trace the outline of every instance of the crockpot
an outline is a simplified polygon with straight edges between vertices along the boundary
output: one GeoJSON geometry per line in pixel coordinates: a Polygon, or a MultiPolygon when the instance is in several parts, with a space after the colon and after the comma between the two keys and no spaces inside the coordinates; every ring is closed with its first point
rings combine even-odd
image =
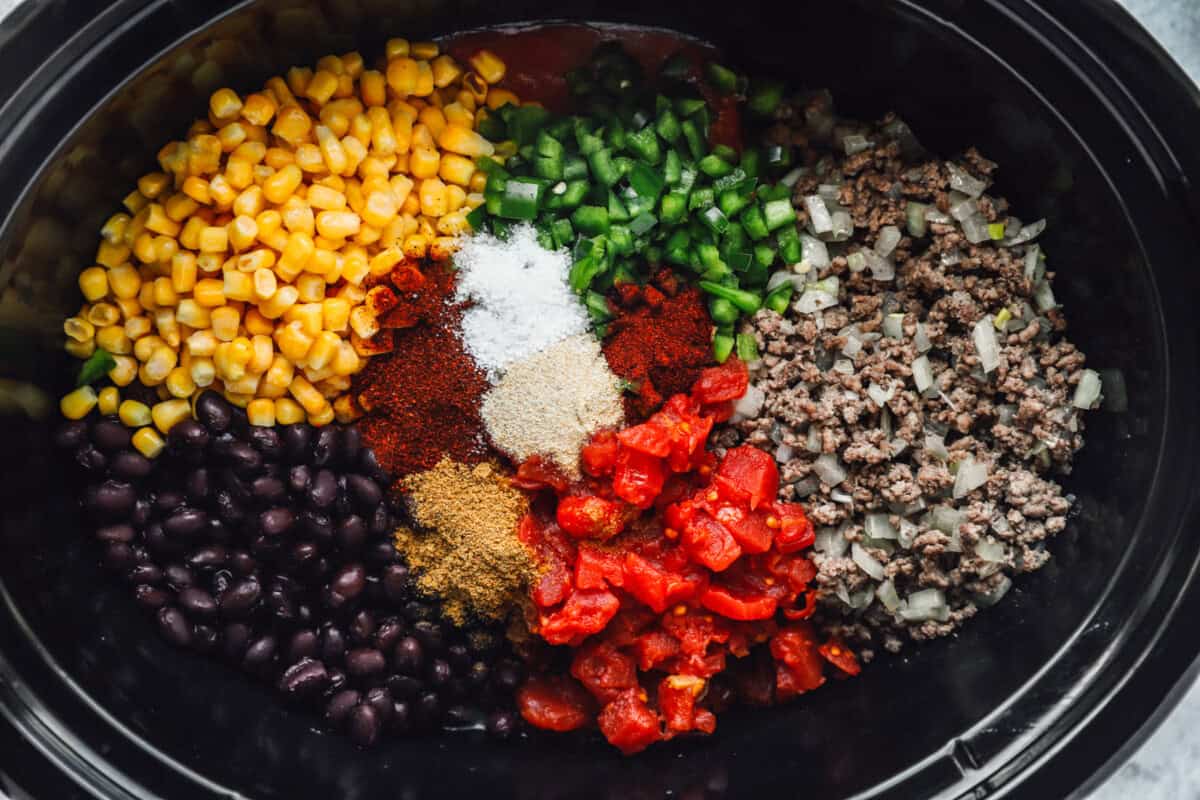
{"type": "Polygon", "coordinates": [[[588,738],[497,743],[468,733],[395,741],[368,752],[316,729],[314,719],[276,704],[269,690],[220,665],[168,647],[122,588],[102,573],[78,515],[74,483],[48,447],[51,421],[3,416],[0,492],[0,788],[17,797],[171,798],[684,797],[1065,797],[1095,784],[1151,730],[1192,678],[1200,641],[1190,624],[1200,613],[1198,358],[1200,93],[1143,31],[1110,0],[893,0],[692,2],[481,0],[41,0],[24,4],[0,25],[0,376],[34,382],[57,397],[69,376],[58,333],[61,317],[77,303],[75,275],[90,262],[97,230],[163,143],[181,134],[215,87],[249,90],[271,74],[331,52],[379,53],[386,36],[431,37],[473,27],[551,18],[666,26],[713,41],[735,65],[832,90],[841,113],[865,119],[897,110],[928,148],[948,156],[972,144],[1001,165],[996,188],[1024,218],[1050,221],[1043,241],[1073,335],[1094,368],[1120,371],[1126,391],[1088,418],[1087,443],[1066,483],[1079,511],[1050,547],[1054,558],[956,635],[874,663],[856,680],[837,683],[784,708],[726,713],[715,737],[670,743],[628,760],[588,738]]]}

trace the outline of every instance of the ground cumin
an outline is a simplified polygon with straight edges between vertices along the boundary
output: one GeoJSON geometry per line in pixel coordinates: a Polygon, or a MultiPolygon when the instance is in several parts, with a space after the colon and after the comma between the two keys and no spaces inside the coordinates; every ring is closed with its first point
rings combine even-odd
{"type": "Polygon", "coordinates": [[[471,617],[502,619],[521,600],[535,572],[531,554],[517,538],[516,530],[529,505],[525,494],[510,486],[504,473],[493,463],[467,465],[444,458],[432,469],[408,476],[402,481],[416,530],[402,526],[395,533],[395,545],[416,571],[419,589],[442,599],[447,616],[460,623],[471,617]]]}

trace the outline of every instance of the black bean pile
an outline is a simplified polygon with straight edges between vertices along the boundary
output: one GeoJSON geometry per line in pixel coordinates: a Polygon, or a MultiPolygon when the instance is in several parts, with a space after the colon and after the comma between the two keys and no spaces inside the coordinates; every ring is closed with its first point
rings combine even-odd
{"type": "Polygon", "coordinates": [[[103,564],[127,579],[139,604],[154,614],[162,636],[172,644],[220,658],[273,685],[289,702],[323,712],[327,722],[367,747],[386,734],[401,735],[440,728],[483,728],[503,739],[519,725],[511,697],[524,677],[523,666],[507,649],[502,632],[483,628],[458,629],[441,617],[436,606],[414,595],[407,570],[391,543],[396,517],[383,488],[391,483],[353,425],[250,427],[244,412],[210,391],[196,400],[196,420],[183,421],[169,432],[167,449],[153,462],[131,448],[131,431],[111,416],[64,424],[56,440],[88,475],[82,506],[103,549],[103,564]]]}

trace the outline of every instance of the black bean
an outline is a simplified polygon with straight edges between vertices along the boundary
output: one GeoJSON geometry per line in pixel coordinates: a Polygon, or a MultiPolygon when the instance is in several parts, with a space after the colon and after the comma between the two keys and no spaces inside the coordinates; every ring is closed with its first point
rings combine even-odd
{"type": "Polygon", "coordinates": [[[172,606],[165,606],[159,610],[157,617],[160,631],[169,642],[177,646],[184,647],[188,646],[192,640],[192,628],[182,611],[172,606]]]}
{"type": "Polygon", "coordinates": [[[269,561],[275,560],[283,548],[284,539],[280,537],[269,537],[265,535],[256,535],[250,542],[250,550],[257,557],[269,561]]]}
{"type": "Polygon", "coordinates": [[[107,419],[100,419],[93,424],[91,430],[91,440],[100,449],[111,453],[128,448],[130,445],[132,433],[128,428],[118,421],[107,419]]]}
{"type": "Polygon", "coordinates": [[[339,463],[342,452],[340,444],[340,430],[334,426],[324,426],[317,431],[313,448],[312,463],[318,467],[322,467],[339,463]]]}
{"type": "Polygon", "coordinates": [[[386,539],[381,541],[377,541],[369,545],[364,552],[364,558],[372,567],[379,568],[385,567],[393,563],[398,559],[398,555],[391,541],[386,539]]]}
{"type": "Polygon", "coordinates": [[[88,426],[86,422],[81,420],[67,421],[58,426],[54,435],[54,445],[63,450],[73,450],[77,448],[87,440],[88,426]]]}
{"type": "Polygon", "coordinates": [[[413,698],[425,688],[423,681],[418,678],[407,675],[394,674],[387,677],[386,684],[389,690],[394,697],[406,699],[413,698]]]}
{"type": "Polygon", "coordinates": [[[253,481],[250,486],[251,495],[255,500],[264,505],[269,505],[282,502],[286,499],[287,490],[283,481],[278,478],[270,476],[261,476],[253,481]]]}
{"type": "Polygon", "coordinates": [[[395,645],[405,633],[406,627],[402,620],[395,618],[389,618],[380,622],[374,633],[374,645],[385,653],[393,651],[395,645]]]}
{"type": "Polygon", "coordinates": [[[213,433],[221,433],[229,429],[232,418],[232,406],[218,394],[213,391],[205,391],[197,399],[195,405],[195,412],[198,419],[203,424],[213,433]]]}
{"type": "Polygon", "coordinates": [[[266,536],[280,536],[291,529],[295,521],[295,516],[289,507],[276,507],[263,512],[259,516],[259,527],[266,536]]]}
{"type": "Polygon", "coordinates": [[[346,638],[340,629],[332,625],[323,629],[321,633],[321,657],[326,663],[336,665],[343,663],[347,650],[346,638]]]}
{"type": "Polygon", "coordinates": [[[283,426],[280,433],[284,459],[290,463],[309,463],[311,456],[312,429],[309,425],[301,423],[292,425],[283,426]]]}
{"type": "Polygon", "coordinates": [[[291,547],[289,554],[289,562],[298,570],[302,570],[305,566],[319,558],[319,549],[314,542],[301,542],[297,543],[291,547]]]}
{"type": "Polygon", "coordinates": [[[443,628],[440,624],[427,620],[415,622],[412,627],[413,633],[421,642],[424,647],[432,652],[441,652],[444,647],[445,639],[443,628]]]}
{"type": "Polygon", "coordinates": [[[350,515],[341,520],[337,525],[336,538],[339,547],[348,553],[357,553],[362,549],[367,537],[367,528],[362,518],[356,515],[350,515]]]}
{"type": "Polygon", "coordinates": [[[361,645],[370,643],[377,627],[374,615],[366,610],[360,610],[354,616],[349,625],[349,632],[351,640],[354,644],[361,645]]]}
{"type": "Polygon", "coordinates": [[[102,473],[106,469],[108,460],[102,451],[89,442],[79,446],[74,455],[75,460],[84,471],[96,474],[102,473]]]}
{"type": "Polygon", "coordinates": [[[368,690],[364,698],[364,702],[375,709],[381,722],[386,725],[390,720],[391,715],[393,711],[393,699],[389,691],[384,687],[375,687],[368,690]]]}
{"type": "Polygon", "coordinates": [[[215,651],[221,644],[219,631],[210,625],[202,623],[194,625],[192,647],[198,651],[206,654],[215,651]]]}
{"type": "Polygon", "coordinates": [[[153,505],[148,498],[142,497],[135,502],[134,508],[130,516],[130,520],[133,525],[139,528],[144,527],[151,519],[153,512],[153,505]]]}
{"type": "Polygon", "coordinates": [[[372,536],[381,537],[390,534],[395,527],[390,513],[385,502],[380,502],[375,507],[367,516],[368,524],[368,530],[372,536]]]}
{"type": "Polygon", "coordinates": [[[229,463],[231,459],[231,450],[235,444],[239,444],[239,439],[231,433],[226,432],[216,435],[211,438],[208,451],[213,461],[221,463],[229,463]]]}
{"type": "Polygon", "coordinates": [[[174,541],[168,538],[163,530],[161,523],[151,522],[145,528],[143,534],[147,547],[159,557],[168,558],[183,554],[184,550],[182,543],[174,541]]]}
{"type": "Polygon", "coordinates": [[[206,513],[198,509],[183,506],[177,509],[164,519],[163,527],[168,536],[178,539],[191,539],[207,527],[208,517],[206,513]]]}
{"type": "Polygon", "coordinates": [[[346,689],[332,695],[326,705],[325,718],[332,727],[340,727],[346,720],[353,709],[358,706],[361,700],[361,695],[356,690],[346,689]]]}
{"type": "Polygon", "coordinates": [[[373,479],[384,485],[391,485],[390,477],[387,473],[381,466],[375,453],[369,449],[364,449],[359,460],[359,469],[373,479]]]}
{"type": "Polygon", "coordinates": [[[277,644],[275,637],[267,634],[251,642],[244,655],[242,661],[243,665],[249,669],[256,671],[265,667],[273,662],[276,654],[277,644]]]}
{"type": "Polygon", "coordinates": [[[412,713],[410,703],[402,701],[395,701],[393,704],[390,727],[395,732],[402,735],[411,731],[412,727],[412,713]]]}
{"type": "Polygon", "coordinates": [[[518,728],[519,723],[516,717],[513,713],[506,711],[494,711],[488,717],[486,723],[486,729],[489,734],[501,740],[510,738],[515,733],[518,728]]]}
{"type": "Polygon", "coordinates": [[[137,564],[135,552],[129,544],[121,542],[112,542],[105,547],[104,564],[110,569],[120,572],[126,572],[137,564]]]}
{"type": "Polygon", "coordinates": [[[213,569],[223,565],[228,557],[227,549],[219,545],[205,545],[194,550],[187,556],[187,562],[192,568],[202,570],[213,569]]]}
{"type": "Polygon", "coordinates": [[[168,591],[146,584],[140,584],[134,588],[134,595],[137,602],[143,607],[150,610],[156,610],[167,604],[172,597],[168,591]]]}
{"type": "Polygon", "coordinates": [[[177,564],[171,564],[166,567],[164,571],[165,578],[171,586],[177,591],[190,586],[194,584],[194,575],[187,567],[177,564]]]}
{"type": "Polygon", "coordinates": [[[412,636],[406,636],[398,641],[393,651],[393,663],[398,672],[404,675],[413,676],[421,674],[424,661],[424,649],[419,640],[412,636]]]}
{"type": "Polygon", "coordinates": [[[337,478],[337,492],[335,501],[333,507],[333,512],[336,517],[341,518],[351,515],[354,511],[354,505],[345,482],[345,476],[341,476],[337,478]]]}
{"type": "Polygon", "coordinates": [[[110,470],[115,477],[130,481],[143,479],[151,473],[153,466],[152,461],[140,453],[132,450],[121,450],[113,455],[110,461],[110,470]]]}
{"type": "Polygon", "coordinates": [[[253,478],[261,472],[263,465],[263,456],[249,444],[244,442],[236,442],[229,446],[229,458],[232,468],[238,477],[245,479],[253,478]]]}
{"type": "Polygon", "coordinates": [[[219,597],[225,593],[232,586],[234,579],[232,573],[225,569],[221,569],[216,571],[212,574],[211,583],[211,590],[214,596],[219,597]]]}
{"type": "Polygon", "coordinates": [[[108,525],[97,529],[95,534],[98,540],[108,543],[119,542],[128,544],[133,541],[136,536],[136,531],[132,525],[125,523],[118,523],[116,524],[108,525]]]}
{"type": "MultiPolygon", "coordinates": [[[[170,431],[168,437],[169,442],[176,451],[191,452],[199,453],[207,447],[211,438],[208,430],[201,421],[187,419],[176,424],[170,431]]],[[[199,400],[196,407],[199,412],[199,400]]]]}
{"type": "Polygon", "coordinates": [[[167,490],[159,492],[155,497],[154,502],[154,507],[156,512],[161,515],[166,515],[185,504],[186,500],[184,494],[180,492],[167,490]]]}
{"type": "Polygon", "coordinates": [[[90,510],[96,517],[111,520],[127,519],[133,510],[137,497],[133,486],[123,482],[108,480],[100,484],[91,494],[89,500],[90,510]]]}
{"type": "Polygon", "coordinates": [[[282,441],[276,429],[272,427],[251,426],[247,438],[265,458],[274,461],[282,457],[284,451],[282,441]]]}
{"type": "Polygon", "coordinates": [[[192,586],[180,590],[178,594],[178,601],[181,607],[191,616],[201,619],[207,619],[216,615],[218,606],[212,595],[202,589],[192,586]]]}
{"type": "Polygon", "coordinates": [[[299,495],[306,493],[311,485],[312,479],[312,471],[310,466],[306,464],[298,464],[291,467],[288,472],[288,489],[293,493],[299,495]]]}
{"type": "Polygon", "coordinates": [[[377,741],[381,726],[377,711],[371,705],[361,704],[354,707],[348,716],[347,725],[347,730],[351,740],[361,747],[371,747],[377,741]]]}
{"type": "Polygon", "coordinates": [[[278,682],[279,689],[290,696],[305,696],[318,693],[326,688],[329,678],[325,665],[321,662],[308,658],[302,658],[294,663],[284,671],[278,682]]]}
{"type": "Polygon", "coordinates": [[[154,564],[146,563],[148,564],[139,564],[131,569],[128,575],[129,581],[139,584],[157,584],[163,581],[165,576],[161,568],[154,564]]]}
{"type": "Polygon", "coordinates": [[[325,509],[333,505],[337,498],[338,490],[335,474],[326,468],[317,472],[307,493],[307,499],[311,506],[318,509],[325,509]]]}
{"type": "Polygon", "coordinates": [[[364,512],[372,513],[383,498],[383,492],[379,485],[371,479],[362,475],[352,474],[347,476],[347,484],[352,496],[364,512]]]}
{"type": "Polygon", "coordinates": [[[233,616],[239,616],[247,613],[261,600],[262,590],[259,581],[253,577],[246,577],[233,584],[227,592],[221,596],[219,603],[222,613],[233,616]]]}
{"type": "Polygon", "coordinates": [[[428,678],[432,686],[439,687],[448,683],[452,677],[453,673],[449,663],[441,659],[434,659],[429,666],[428,678]]]}
{"type": "Polygon", "coordinates": [[[249,423],[248,416],[245,410],[235,406],[232,410],[230,429],[237,437],[244,440],[248,439],[252,427],[249,423]]]}
{"type": "Polygon", "coordinates": [[[293,634],[287,646],[286,655],[289,661],[294,662],[304,658],[317,658],[320,648],[320,641],[316,632],[311,630],[300,630],[293,634]]]}
{"type": "Polygon", "coordinates": [[[200,467],[189,472],[184,482],[184,489],[188,501],[196,505],[201,505],[207,502],[212,492],[212,483],[208,469],[200,467]]]}
{"type": "Polygon", "coordinates": [[[222,489],[216,493],[214,503],[216,516],[228,525],[235,526],[243,520],[245,516],[244,508],[232,495],[228,490],[222,489]]]}
{"type": "Polygon", "coordinates": [[[258,565],[256,559],[248,552],[244,550],[236,550],[230,555],[229,564],[235,573],[242,576],[250,576],[256,572],[258,565]]]}
{"type": "Polygon", "coordinates": [[[206,528],[202,535],[206,539],[215,543],[227,543],[232,539],[233,531],[221,520],[216,518],[210,517],[207,523],[206,528]]]}
{"type": "Polygon", "coordinates": [[[347,599],[352,599],[358,596],[364,588],[366,583],[366,570],[361,564],[349,564],[344,567],[335,575],[330,587],[336,593],[347,599]]]}
{"type": "Polygon", "coordinates": [[[493,684],[502,691],[506,693],[515,692],[520,686],[524,678],[524,670],[515,661],[507,660],[497,665],[494,671],[493,684]]]}
{"type": "Polygon", "coordinates": [[[386,660],[383,654],[374,648],[358,648],[349,651],[345,656],[346,670],[352,677],[361,679],[380,674],[386,669],[386,660]]]}
{"type": "Polygon", "coordinates": [[[322,547],[326,547],[334,541],[334,527],[330,518],[326,515],[319,512],[307,510],[300,513],[299,521],[301,530],[308,534],[322,547]]]}
{"type": "Polygon", "coordinates": [[[409,586],[409,570],[404,564],[391,564],[383,570],[382,584],[386,597],[395,604],[407,598],[409,586]]]}
{"type": "Polygon", "coordinates": [[[291,591],[287,587],[275,584],[269,588],[265,598],[265,604],[277,621],[284,623],[289,623],[297,619],[297,605],[291,591]]]}
{"type": "Polygon", "coordinates": [[[434,611],[430,605],[418,600],[410,600],[404,604],[402,611],[405,618],[411,622],[416,622],[422,620],[430,620],[435,616],[434,611]]]}
{"type": "Polygon", "coordinates": [[[314,624],[316,618],[313,605],[299,601],[296,605],[296,622],[301,625],[310,625],[314,624]]]}

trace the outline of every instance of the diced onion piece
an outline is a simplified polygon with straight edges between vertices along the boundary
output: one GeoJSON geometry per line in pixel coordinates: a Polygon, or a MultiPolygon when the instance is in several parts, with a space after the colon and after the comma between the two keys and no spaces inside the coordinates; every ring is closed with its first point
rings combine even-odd
{"type": "Polygon", "coordinates": [[[805,173],[805,167],[796,167],[784,175],[780,180],[781,183],[790,188],[794,186],[805,173]]]}
{"type": "Polygon", "coordinates": [[[837,489],[831,491],[830,496],[833,501],[840,504],[851,504],[853,500],[852,496],[847,493],[837,489]]]}
{"type": "Polygon", "coordinates": [[[813,476],[809,476],[804,478],[792,485],[796,497],[803,499],[818,491],[819,487],[819,481],[813,476]]]}
{"type": "Polygon", "coordinates": [[[1032,245],[1026,250],[1023,262],[1025,279],[1031,282],[1037,282],[1044,276],[1044,270],[1041,265],[1041,253],[1039,245],[1032,245]]]}
{"type": "Polygon", "coordinates": [[[805,233],[800,235],[803,258],[810,266],[819,270],[828,267],[831,262],[826,243],[805,233]]]}
{"type": "Polygon", "coordinates": [[[831,204],[836,205],[839,203],[841,188],[841,184],[831,183],[823,183],[819,185],[817,190],[818,194],[827,205],[831,204]]]}
{"type": "Polygon", "coordinates": [[[1034,299],[1036,306],[1039,311],[1046,312],[1054,309],[1057,305],[1052,289],[1048,281],[1043,280],[1035,287],[1034,294],[1034,299]]]}
{"type": "Polygon", "coordinates": [[[901,617],[908,622],[917,622],[935,620],[944,622],[949,619],[950,611],[945,599],[944,593],[938,589],[932,588],[915,592],[909,595],[899,610],[901,617]]]}
{"type": "Polygon", "coordinates": [[[837,210],[832,213],[832,229],[830,237],[832,241],[844,241],[850,238],[853,233],[854,227],[852,218],[847,210],[837,210]]]}
{"type": "Polygon", "coordinates": [[[854,372],[854,367],[853,362],[848,359],[836,359],[832,367],[832,371],[847,375],[852,375],[854,372]]]}
{"type": "Polygon", "coordinates": [[[968,197],[950,206],[949,211],[950,216],[955,220],[961,223],[970,218],[977,215],[978,209],[978,204],[975,199],[968,197]]]}
{"type": "Polygon", "coordinates": [[[1043,232],[1047,226],[1046,219],[1043,218],[1022,227],[1019,233],[1012,237],[1007,237],[999,241],[998,245],[1004,247],[1009,247],[1019,245],[1033,240],[1043,232]]]}
{"type": "Polygon", "coordinates": [[[856,251],[847,256],[847,263],[849,270],[853,273],[863,272],[867,266],[867,259],[863,252],[856,251]]]}
{"type": "Polygon", "coordinates": [[[944,436],[939,435],[932,433],[926,433],[924,441],[924,449],[930,452],[930,454],[944,462],[949,460],[949,453],[945,445],[944,436]]]}
{"type": "Polygon", "coordinates": [[[811,314],[837,305],[836,297],[822,291],[814,289],[805,290],[795,304],[795,310],[802,314],[811,314]]]}
{"type": "Polygon", "coordinates": [[[989,472],[986,462],[976,462],[970,455],[963,460],[959,462],[952,493],[955,499],[961,498],[988,482],[989,472]]]}
{"type": "Polygon", "coordinates": [[[930,224],[949,224],[954,221],[950,215],[941,211],[934,206],[930,206],[926,208],[925,217],[926,222],[930,224]]]}
{"type": "Polygon", "coordinates": [[[895,388],[894,384],[890,384],[886,389],[873,381],[868,386],[867,393],[871,400],[878,406],[882,408],[893,398],[895,392],[895,388]]]}
{"type": "Polygon", "coordinates": [[[891,579],[886,579],[876,588],[876,596],[880,602],[889,612],[894,613],[900,608],[902,602],[891,579]]]}
{"type": "Polygon", "coordinates": [[[843,145],[846,156],[851,156],[864,151],[871,147],[873,143],[860,134],[853,134],[843,137],[843,145]]]}
{"type": "Polygon", "coordinates": [[[794,455],[794,449],[792,446],[785,444],[779,444],[776,449],[774,455],[776,461],[780,464],[786,464],[791,461],[794,455]]]}
{"type": "Polygon", "coordinates": [[[870,513],[866,515],[864,522],[864,528],[868,536],[872,539],[898,539],[898,532],[891,523],[888,514],[882,513],[870,513]]]}
{"type": "Polygon", "coordinates": [[[924,323],[918,323],[916,329],[913,341],[914,345],[919,353],[927,353],[932,347],[927,330],[924,323]]]}
{"type": "Polygon", "coordinates": [[[819,552],[831,557],[843,557],[849,545],[840,528],[832,527],[823,527],[816,530],[814,548],[819,552]]]}
{"type": "Polygon", "coordinates": [[[820,453],[822,448],[821,445],[821,437],[819,427],[815,425],[811,425],[808,429],[806,441],[806,449],[812,453],[820,453]]]}
{"type": "Polygon", "coordinates": [[[909,446],[907,441],[899,437],[895,437],[889,443],[890,451],[892,459],[899,457],[909,446]]]}
{"type": "Polygon", "coordinates": [[[974,214],[962,220],[961,221],[963,232],[970,243],[974,244],[978,244],[991,240],[990,233],[988,229],[988,224],[982,215],[978,214],[974,214]]]}
{"type": "Polygon", "coordinates": [[[898,227],[892,225],[888,225],[881,228],[874,247],[876,253],[885,258],[891,254],[901,240],[902,235],[898,227]]]}
{"type": "Polygon", "coordinates": [[[975,546],[975,553],[981,560],[993,563],[1000,563],[1005,561],[1007,556],[1007,551],[1004,545],[1001,543],[989,538],[979,539],[975,546]]]}
{"type": "Polygon", "coordinates": [[[931,508],[927,515],[927,525],[948,535],[957,536],[960,526],[966,519],[966,513],[949,506],[942,505],[931,508]]]}
{"type": "Polygon", "coordinates": [[[1094,408],[1100,400],[1103,386],[1099,372],[1085,368],[1082,372],[1073,396],[1072,405],[1077,408],[1088,409],[1094,408]]]}
{"type": "Polygon", "coordinates": [[[923,393],[929,389],[933,384],[933,376],[932,369],[927,355],[922,355],[913,361],[911,367],[914,383],[919,393],[923,393]]]}
{"type": "Polygon", "coordinates": [[[974,594],[973,598],[976,605],[982,608],[987,608],[993,606],[997,603],[1005,596],[1012,586],[1012,580],[1007,576],[1001,576],[996,586],[985,593],[978,593],[974,594]]]}
{"type": "Polygon", "coordinates": [[[903,338],[903,321],[906,314],[900,313],[892,313],[885,316],[882,324],[883,334],[889,338],[898,339],[903,338]]]}
{"type": "Polygon", "coordinates": [[[985,316],[976,323],[973,330],[973,340],[983,369],[987,374],[993,371],[1000,365],[1000,358],[999,347],[994,326],[991,319],[985,316]]]}
{"type": "Polygon", "coordinates": [[[856,333],[850,333],[846,335],[846,342],[842,348],[842,353],[848,357],[853,358],[862,350],[863,343],[861,338],[856,333]]]}
{"type": "Polygon", "coordinates": [[[832,218],[823,198],[819,195],[811,195],[804,198],[805,207],[808,214],[810,224],[815,233],[819,234],[832,232],[833,228],[832,218]]]}
{"type": "Polygon", "coordinates": [[[853,542],[851,548],[851,558],[863,571],[875,580],[882,580],[885,574],[883,565],[868,553],[858,542],[853,542]]]}
{"type": "Polygon", "coordinates": [[[813,462],[813,470],[824,483],[832,487],[839,485],[848,475],[835,454],[822,454],[813,462]]]}
{"type": "Polygon", "coordinates": [[[906,548],[910,548],[919,532],[918,526],[906,519],[901,519],[898,535],[898,542],[901,547],[906,548]]]}
{"type": "Polygon", "coordinates": [[[766,286],[766,291],[768,294],[781,286],[785,284],[791,284],[794,290],[802,292],[809,286],[805,275],[791,272],[787,270],[779,270],[771,275],[766,286]]]}
{"type": "Polygon", "coordinates": [[[866,261],[867,266],[870,270],[873,278],[880,281],[892,280],[895,276],[895,266],[890,260],[881,256],[873,250],[863,250],[862,253],[866,261]]]}
{"type": "Polygon", "coordinates": [[[927,220],[927,212],[929,207],[925,204],[914,201],[909,201],[906,208],[906,229],[911,236],[918,238],[924,237],[928,231],[927,220]]]}
{"type": "Polygon", "coordinates": [[[763,390],[754,384],[748,385],[745,393],[736,402],[734,408],[734,413],[748,419],[756,418],[762,409],[765,399],[765,394],[763,390]]]}
{"type": "Polygon", "coordinates": [[[973,198],[977,198],[981,196],[987,187],[987,183],[975,177],[959,166],[950,162],[946,162],[946,167],[950,175],[949,184],[952,189],[963,193],[973,198]]]}

